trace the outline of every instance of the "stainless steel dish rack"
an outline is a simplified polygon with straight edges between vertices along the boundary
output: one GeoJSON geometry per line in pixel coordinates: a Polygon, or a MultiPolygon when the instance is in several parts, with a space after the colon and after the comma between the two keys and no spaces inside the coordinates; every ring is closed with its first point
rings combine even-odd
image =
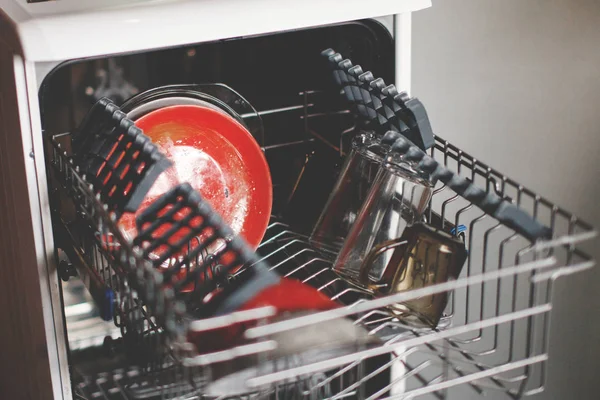
{"type": "MultiPolygon", "coordinates": [[[[463,230],[469,256],[459,279],[423,289],[377,298],[334,273],[329,262],[311,247],[305,234],[291,227],[287,220],[274,217],[256,256],[246,256],[244,268],[229,278],[234,281],[258,266],[307,283],[345,306],[334,310],[314,313],[279,322],[265,322],[274,310],[266,308],[234,313],[221,317],[198,319],[186,307],[185,296],[177,295],[173,288],[161,285],[164,278],[143,256],[142,249],[126,241],[117,228],[115,220],[68,154],[68,142],[56,137],[51,140],[49,162],[63,199],[55,203],[55,227],[71,246],[67,258],[59,251],[65,280],[73,273],[71,262],[92,290],[97,303],[107,305],[102,317],[113,320],[121,330],[122,339],[106,341],[103,347],[95,357],[72,355],[74,392],[81,398],[203,398],[217,363],[257,355],[265,366],[246,380],[247,394],[231,396],[225,394],[211,398],[252,398],[361,399],[433,397],[441,399],[473,389],[476,393],[501,392],[514,399],[543,391],[549,354],[548,341],[553,283],[556,278],[592,267],[595,263],[581,249],[581,244],[597,234],[590,225],[438,137],[429,152],[434,159],[480,187],[514,203],[552,231],[552,239],[533,243],[488,215],[441,183],[437,184],[427,215],[427,222],[443,230],[463,230]],[[315,362],[305,359],[291,359],[283,365],[270,357],[274,346],[271,335],[348,317],[381,341],[377,346],[315,362]],[[408,327],[385,308],[392,304],[447,291],[452,295],[439,328],[431,330],[408,327]],[[250,343],[211,353],[198,352],[195,346],[187,342],[188,334],[253,320],[264,320],[245,334],[250,343]]],[[[312,122],[332,114],[312,110],[321,93],[307,91],[300,94],[299,106],[276,110],[262,110],[263,114],[298,111],[305,127],[305,143],[320,142],[343,153],[343,146],[329,140],[312,122]]],[[[348,111],[336,111],[336,116],[348,115],[348,111]]]]}

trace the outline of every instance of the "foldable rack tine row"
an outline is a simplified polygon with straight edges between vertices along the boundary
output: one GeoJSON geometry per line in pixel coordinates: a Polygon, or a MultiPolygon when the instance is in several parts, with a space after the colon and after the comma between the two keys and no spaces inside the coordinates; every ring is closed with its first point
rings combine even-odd
{"type": "MultiPolygon", "coordinates": [[[[543,226],[525,212],[492,192],[483,190],[437,162],[424,152],[434,144],[434,138],[424,106],[418,99],[411,99],[405,92],[399,93],[394,85],[386,86],[381,78],[375,79],[371,72],[364,72],[360,66],[353,66],[351,61],[347,59],[340,61],[343,57],[330,48],[321,53],[327,58],[333,73],[335,81],[342,87],[347,99],[358,109],[359,113],[370,123],[378,123],[377,128],[381,134],[390,129],[400,132],[403,136],[391,135],[392,140],[388,144],[393,145],[390,154],[400,155],[403,160],[417,163],[420,169],[430,174],[434,182],[438,179],[458,194],[501,222],[533,241],[551,238],[552,232],[550,228],[543,226]]],[[[386,142],[388,134],[381,139],[386,142]]]]}
{"type": "Polygon", "coordinates": [[[332,49],[327,49],[322,52],[322,56],[326,58],[330,67],[333,71],[334,80],[343,91],[346,98],[364,120],[367,127],[383,134],[389,130],[393,130],[404,134],[410,140],[423,150],[430,148],[434,143],[434,136],[424,105],[416,98],[412,98],[405,92],[399,92],[394,85],[386,85],[382,78],[375,78],[372,72],[363,70],[360,65],[353,65],[352,61],[343,57],[332,49]]]}
{"type": "Polygon", "coordinates": [[[123,212],[135,212],[159,175],[172,164],[158,149],[152,142],[119,107],[106,98],[101,98],[92,108],[72,137],[72,143],[74,159],[109,209],[119,218],[123,212]]]}
{"type": "Polygon", "coordinates": [[[212,291],[220,284],[224,284],[234,269],[243,265],[256,264],[251,272],[268,274],[267,268],[259,264],[256,256],[242,239],[236,236],[232,230],[199,194],[189,184],[185,183],[173,188],[155,201],[136,218],[138,233],[133,244],[143,250],[143,257],[150,260],[156,269],[160,269],[164,264],[168,267],[162,271],[163,280],[179,295],[191,286],[195,299],[201,299],[212,291]]]}

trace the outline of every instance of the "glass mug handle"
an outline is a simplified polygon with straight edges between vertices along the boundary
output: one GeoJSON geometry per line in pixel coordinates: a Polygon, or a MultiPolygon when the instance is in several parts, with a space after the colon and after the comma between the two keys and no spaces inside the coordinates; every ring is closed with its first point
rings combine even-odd
{"type": "Polygon", "coordinates": [[[376,285],[382,282],[385,278],[385,274],[387,267],[384,270],[384,278],[382,278],[377,281],[373,281],[369,275],[370,267],[379,256],[388,251],[407,244],[408,240],[404,237],[400,237],[395,239],[383,242],[371,250],[361,265],[359,272],[359,282],[366,287],[372,290],[376,291],[376,285]]]}

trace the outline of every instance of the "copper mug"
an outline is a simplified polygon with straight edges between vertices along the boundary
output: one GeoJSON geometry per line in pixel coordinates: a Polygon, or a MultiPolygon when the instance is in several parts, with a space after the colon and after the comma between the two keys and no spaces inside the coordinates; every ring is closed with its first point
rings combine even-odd
{"type": "MultiPolygon", "coordinates": [[[[359,281],[376,295],[382,296],[414,290],[449,281],[458,278],[468,254],[463,240],[423,223],[416,223],[406,229],[401,237],[381,243],[370,252],[360,268],[359,281]],[[380,278],[376,280],[370,270],[378,258],[388,251],[392,252],[380,278]]],[[[412,326],[419,327],[433,328],[437,327],[448,300],[448,292],[441,292],[400,303],[390,306],[391,310],[404,322],[412,326]]]]}

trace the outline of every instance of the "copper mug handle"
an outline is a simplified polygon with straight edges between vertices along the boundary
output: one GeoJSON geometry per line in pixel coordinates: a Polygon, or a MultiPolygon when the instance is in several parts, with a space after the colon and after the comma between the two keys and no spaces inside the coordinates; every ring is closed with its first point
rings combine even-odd
{"type": "Polygon", "coordinates": [[[377,289],[373,286],[381,282],[381,280],[374,282],[369,276],[369,271],[371,266],[376,259],[385,252],[407,244],[408,239],[401,237],[395,239],[383,242],[370,251],[368,255],[363,262],[360,267],[359,274],[359,282],[363,285],[371,290],[375,291],[377,289]]]}
{"type": "MultiPolygon", "coordinates": [[[[376,294],[380,293],[379,286],[385,280],[389,286],[389,290],[396,292],[394,281],[396,278],[398,271],[394,271],[387,281],[386,276],[387,265],[384,271],[384,277],[375,282],[370,278],[369,273],[370,268],[374,261],[385,252],[408,244],[409,240],[403,236],[395,239],[383,242],[375,247],[368,255],[365,260],[361,265],[359,275],[359,282],[372,292],[376,294]]],[[[421,320],[420,313],[407,304],[402,304],[401,308],[399,307],[394,307],[396,315],[416,315],[421,320]]]]}

